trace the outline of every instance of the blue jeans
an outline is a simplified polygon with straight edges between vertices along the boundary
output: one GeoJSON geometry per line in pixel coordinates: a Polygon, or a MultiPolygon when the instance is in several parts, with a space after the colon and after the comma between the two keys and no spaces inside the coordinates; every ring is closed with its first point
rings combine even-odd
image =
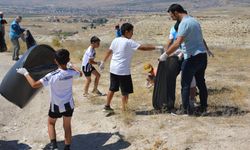
{"type": "Polygon", "coordinates": [[[190,90],[190,86],[193,76],[195,76],[197,86],[199,90],[199,95],[201,107],[206,108],[207,106],[207,98],[208,96],[207,89],[204,76],[205,76],[205,72],[207,65],[207,55],[206,53],[202,53],[195,56],[191,56],[191,57],[183,61],[181,68],[182,72],[181,83],[181,87],[182,103],[184,110],[188,110],[189,108],[189,102],[190,90]]]}

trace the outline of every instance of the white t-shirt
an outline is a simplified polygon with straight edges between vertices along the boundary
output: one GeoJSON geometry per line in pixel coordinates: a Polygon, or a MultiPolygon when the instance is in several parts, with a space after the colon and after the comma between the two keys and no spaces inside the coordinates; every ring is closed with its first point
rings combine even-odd
{"type": "Polygon", "coordinates": [[[88,62],[89,64],[89,59],[91,59],[95,58],[96,53],[95,50],[96,49],[93,49],[90,45],[87,50],[85,52],[82,58],[82,66],[87,66],[88,62]]]}
{"type": "Polygon", "coordinates": [[[117,37],[119,38],[115,38],[112,42],[109,49],[112,50],[112,56],[110,66],[110,72],[117,75],[130,75],[130,67],[133,54],[140,46],[140,44],[131,39],[129,39],[122,37],[117,37]]]}
{"type": "Polygon", "coordinates": [[[50,86],[51,105],[51,111],[54,112],[54,105],[57,105],[59,108],[59,112],[64,112],[66,111],[65,106],[64,104],[69,103],[72,110],[74,107],[74,105],[72,93],[72,89],[73,77],[79,77],[81,73],[74,70],[68,69],[66,70],[58,69],[54,71],[50,73],[49,73],[44,77],[40,79],[40,81],[43,85],[44,86],[50,86]]]}

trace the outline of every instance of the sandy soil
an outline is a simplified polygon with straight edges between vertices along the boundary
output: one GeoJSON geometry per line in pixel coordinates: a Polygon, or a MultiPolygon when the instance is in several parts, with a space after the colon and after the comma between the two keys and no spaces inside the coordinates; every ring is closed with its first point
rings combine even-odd
{"type": "MultiPolygon", "coordinates": [[[[145,74],[142,69],[145,62],[152,62],[156,67],[157,63],[158,52],[137,52],[134,57],[132,65],[132,73],[134,85],[134,94],[130,95],[129,107],[129,111],[124,113],[120,111],[120,93],[116,94],[113,100],[112,106],[114,107],[116,114],[107,118],[102,110],[106,97],[97,97],[93,96],[86,98],[82,96],[83,90],[84,78],[77,79],[74,83],[74,95],[76,107],[72,121],[73,135],[72,150],[115,150],[119,149],[138,150],[230,150],[244,150],[249,149],[250,143],[250,101],[250,92],[249,43],[249,20],[245,20],[248,16],[235,17],[227,16],[218,18],[210,16],[201,18],[205,36],[210,46],[212,46],[215,54],[215,58],[209,58],[209,62],[206,74],[206,78],[209,94],[209,106],[207,116],[197,117],[179,116],[168,114],[160,114],[153,111],[151,101],[153,89],[145,89],[145,74]],[[224,30],[218,30],[212,26],[216,24],[224,30]],[[228,28],[230,32],[226,32],[228,28]],[[225,33],[226,35],[220,36],[225,33]]],[[[49,105],[49,94],[48,89],[42,89],[25,108],[21,109],[9,102],[0,95],[0,150],[10,150],[43,149],[49,142],[47,131],[47,113],[49,105]]],[[[151,16],[147,17],[140,17],[133,20],[138,30],[135,34],[135,38],[140,41],[144,38],[144,42],[150,41],[153,43],[164,43],[164,37],[167,37],[167,29],[173,22],[168,23],[161,26],[159,21],[166,16],[151,16]],[[152,18],[156,19],[158,22],[152,22],[152,18]],[[165,30],[166,33],[158,34],[165,30]],[[155,29],[153,33],[149,32],[155,29]]],[[[11,59],[11,52],[0,53],[0,80],[2,80],[7,71],[14,63],[11,59]]],[[[59,119],[56,126],[59,149],[63,148],[64,133],[62,126],[62,120],[59,119]]],[[[107,91],[109,83],[108,67],[102,74],[100,85],[100,91],[107,91]]],[[[99,32],[102,38],[110,38],[106,33],[112,33],[107,31],[100,33],[103,28],[110,28],[111,24],[96,30],[80,33],[80,38],[83,35],[89,35],[91,31],[97,33],[99,32]]],[[[180,81],[178,76],[177,85],[177,100],[176,108],[180,103],[180,81]]],[[[75,64],[80,67],[80,61],[75,64]]],[[[109,39],[105,40],[109,43],[109,39]]]]}

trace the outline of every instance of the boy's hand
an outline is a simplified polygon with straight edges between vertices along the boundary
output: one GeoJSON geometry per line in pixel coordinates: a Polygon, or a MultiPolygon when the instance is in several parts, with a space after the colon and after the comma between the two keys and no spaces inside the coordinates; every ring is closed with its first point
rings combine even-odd
{"type": "Polygon", "coordinates": [[[25,69],[27,68],[17,68],[16,70],[18,71],[16,72],[25,76],[29,75],[29,72],[25,69]]]}
{"type": "Polygon", "coordinates": [[[67,68],[73,68],[73,64],[70,62],[67,63],[67,68]]]}
{"type": "Polygon", "coordinates": [[[101,61],[99,67],[101,71],[104,70],[104,63],[105,62],[101,61]]]}
{"type": "Polygon", "coordinates": [[[168,56],[165,52],[157,59],[160,61],[166,61],[168,56]]]}

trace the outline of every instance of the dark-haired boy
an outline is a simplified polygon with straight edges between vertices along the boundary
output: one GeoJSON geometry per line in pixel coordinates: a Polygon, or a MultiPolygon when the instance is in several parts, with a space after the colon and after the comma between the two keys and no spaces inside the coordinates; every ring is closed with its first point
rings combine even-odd
{"type": "Polygon", "coordinates": [[[122,36],[114,39],[112,42],[110,47],[103,61],[103,63],[101,63],[100,68],[104,69],[104,64],[111,54],[112,56],[110,66],[110,84],[109,91],[107,97],[107,102],[104,108],[105,111],[113,111],[113,110],[110,106],[111,101],[115,92],[119,91],[119,87],[120,87],[122,95],[122,110],[124,111],[126,110],[126,106],[128,102],[129,94],[134,92],[133,91],[133,86],[130,69],[131,61],[133,55],[136,50],[149,51],[157,49],[158,50],[163,49],[163,46],[143,45],[140,44],[131,39],[133,35],[133,30],[134,28],[132,24],[128,23],[124,23],[121,27],[121,30],[122,36]]]}
{"type": "Polygon", "coordinates": [[[36,81],[30,76],[28,71],[24,68],[17,69],[17,72],[25,76],[30,85],[34,88],[39,88],[43,86],[49,86],[50,88],[51,96],[50,107],[48,115],[48,131],[49,137],[51,141],[50,148],[53,150],[57,150],[56,133],[55,126],[57,119],[63,117],[63,124],[65,135],[65,145],[64,150],[69,150],[72,138],[71,123],[71,118],[73,114],[74,108],[74,103],[72,93],[72,86],[73,78],[82,76],[82,73],[78,69],[71,65],[72,70],[67,68],[67,64],[70,60],[69,53],[66,49],[61,49],[55,52],[55,61],[58,66],[58,69],[48,74],[44,77],[37,81],[36,81]]]}
{"type": "Polygon", "coordinates": [[[94,86],[92,92],[92,93],[97,95],[100,96],[105,96],[105,94],[101,93],[98,89],[99,80],[101,75],[100,74],[95,68],[93,65],[98,65],[98,67],[101,63],[94,60],[96,56],[96,51],[94,50],[100,46],[100,40],[98,37],[94,36],[90,38],[90,45],[86,51],[85,52],[82,58],[82,70],[86,78],[86,80],[84,88],[84,96],[88,96],[88,91],[91,81],[91,75],[92,73],[95,77],[94,86]]]}

